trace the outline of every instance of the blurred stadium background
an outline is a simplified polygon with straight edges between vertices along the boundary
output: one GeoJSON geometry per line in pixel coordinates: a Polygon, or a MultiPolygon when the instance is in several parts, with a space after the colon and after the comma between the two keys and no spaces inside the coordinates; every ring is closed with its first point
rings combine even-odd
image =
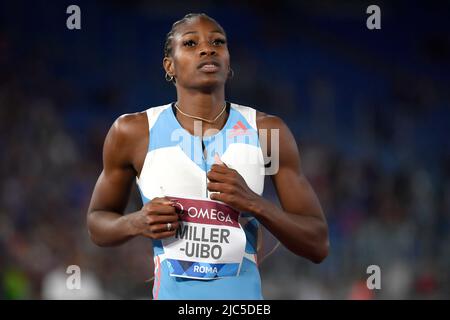
{"type": "MultiPolygon", "coordinates": [[[[387,299],[450,298],[450,138],[450,71],[449,1],[405,1],[290,1],[284,2],[192,1],[153,3],[146,1],[0,1],[0,299],[50,299],[54,298],[147,299],[151,297],[152,254],[150,241],[136,239],[118,248],[99,248],[90,242],[85,224],[86,211],[94,184],[100,172],[102,143],[109,127],[119,115],[174,101],[175,89],[165,81],[161,62],[165,36],[174,21],[191,12],[205,12],[218,20],[227,32],[235,78],[227,85],[227,99],[282,117],[290,127],[298,142],[305,172],[318,194],[329,222],[331,247],[330,255],[321,265],[315,265],[281,247],[261,265],[264,297],[268,299],[387,299]],[[65,267],[78,264],[82,271],[82,291],[76,293],[64,291],[65,267]],[[382,30],[371,31],[366,28],[366,7],[378,3],[382,13],[382,30]],[[71,31],[66,28],[66,7],[75,3],[81,7],[81,31],[71,31]],[[382,289],[371,291],[366,288],[366,268],[373,263],[381,267],[382,289]]],[[[127,211],[137,210],[141,204],[135,189],[127,211]]],[[[276,201],[276,195],[268,179],[265,196],[276,201]]]]}

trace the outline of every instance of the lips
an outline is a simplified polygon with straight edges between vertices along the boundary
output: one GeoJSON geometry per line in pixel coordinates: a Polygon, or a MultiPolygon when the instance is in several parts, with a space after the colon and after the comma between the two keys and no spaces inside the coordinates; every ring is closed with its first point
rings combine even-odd
{"type": "Polygon", "coordinates": [[[198,69],[201,71],[206,72],[215,72],[219,70],[220,64],[214,61],[204,61],[198,65],[198,69]]]}

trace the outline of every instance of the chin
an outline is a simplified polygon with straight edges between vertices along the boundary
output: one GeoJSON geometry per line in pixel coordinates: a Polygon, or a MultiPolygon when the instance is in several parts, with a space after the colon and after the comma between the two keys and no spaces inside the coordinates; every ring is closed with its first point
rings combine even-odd
{"type": "Polygon", "coordinates": [[[221,78],[217,77],[209,77],[209,79],[205,79],[197,82],[196,87],[200,88],[204,90],[213,90],[224,86],[225,85],[225,81],[221,78]]]}

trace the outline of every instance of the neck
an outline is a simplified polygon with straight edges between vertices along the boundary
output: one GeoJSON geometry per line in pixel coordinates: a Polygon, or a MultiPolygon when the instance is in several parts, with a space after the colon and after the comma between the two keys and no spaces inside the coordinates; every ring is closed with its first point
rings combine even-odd
{"type": "Polygon", "coordinates": [[[211,92],[205,93],[197,91],[190,91],[184,88],[177,88],[178,103],[178,107],[184,112],[189,114],[208,119],[211,119],[218,115],[222,110],[225,104],[224,93],[224,89],[218,90],[211,92]]]}

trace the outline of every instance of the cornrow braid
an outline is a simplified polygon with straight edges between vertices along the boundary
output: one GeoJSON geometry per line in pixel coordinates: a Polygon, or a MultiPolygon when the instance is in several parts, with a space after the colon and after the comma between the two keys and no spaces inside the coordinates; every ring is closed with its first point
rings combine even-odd
{"type": "Polygon", "coordinates": [[[225,35],[225,32],[221,26],[217,21],[206,14],[204,13],[190,13],[188,14],[187,14],[181,19],[173,23],[172,27],[169,33],[167,33],[165,42],[164,47],[164,57],[169,57],[172,53],[172,40],[177,28],[181,25],[185,23],[189,20],[198,17],[202,17],[208,19],[216,24],[225,35]]]}

